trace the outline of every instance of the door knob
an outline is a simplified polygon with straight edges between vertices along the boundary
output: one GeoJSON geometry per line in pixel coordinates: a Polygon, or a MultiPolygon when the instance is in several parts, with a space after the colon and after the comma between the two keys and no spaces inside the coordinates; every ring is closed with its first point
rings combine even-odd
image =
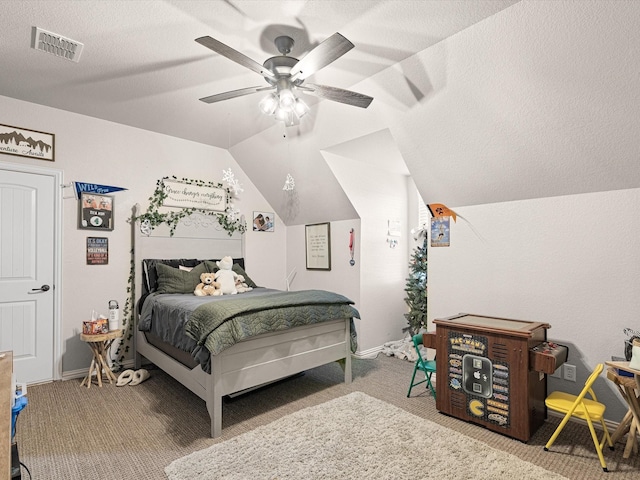
{"type": "Polygon", "coordinates": [[[45,284],[39,288],[33,289],[32,288],[30,292],[27,293],[32,293],[45,292],[49,290],[50,290],[50,286],[45,284]]]}

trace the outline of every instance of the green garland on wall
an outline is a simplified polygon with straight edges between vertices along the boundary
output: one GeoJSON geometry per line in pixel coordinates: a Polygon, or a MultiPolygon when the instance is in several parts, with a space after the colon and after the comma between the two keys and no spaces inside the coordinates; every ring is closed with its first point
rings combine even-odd
{"type": "Polygon", "coordinates": [[[196,212],[203,215],[211,216],[215,216],[222,227],[231,237],[236,230],[243,234],[246,230],[246,223],[239,219],[233,219],[229,218],[230,207],[228,205],[226,213],[218,212],[196,208],[184,208],[167,212],[161,213],[159,209],[168,195],[165,190],[164,181],[170,179],[192,185],[224,189],[227,195],[227,206],[231,195],[229,188],[225,188],[221,183],[206,182],[201,180],[195,180],[183,178],[179,179],[174,176],[169,177],[164,177],[156,182],[156,188],[153,194],[149,199],[150,204],[146,212],[133,219],[143,222],[148,222],[152,229],[163,223],[167,224],[170,229],[170,234],[172,237],[180,220],[196,212]]]}

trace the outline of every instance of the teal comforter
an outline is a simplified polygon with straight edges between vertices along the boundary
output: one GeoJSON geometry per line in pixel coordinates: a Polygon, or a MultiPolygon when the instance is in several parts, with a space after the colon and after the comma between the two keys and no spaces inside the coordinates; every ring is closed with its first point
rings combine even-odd
{"type": "Polygon", "coordinates": [[[355,352],[357,344],[353,318],[360,318],[359,313],[352,305],[354,302],[344,296],[331,292],[320,290],[305,290],[292,292],[279,292],[269,295],[254,297],[239,295],[235,298],[227,298],[222,302],[214,302],[201,305],[194,310],[185,326],[185,333],[194,340],[200,348],[204,347],[213,355],[217,354],[241,340],[264,333],[284,330],[298,326],[318,323],[329,320],[343,318],[351,318],[351,349],[355,352]]]}

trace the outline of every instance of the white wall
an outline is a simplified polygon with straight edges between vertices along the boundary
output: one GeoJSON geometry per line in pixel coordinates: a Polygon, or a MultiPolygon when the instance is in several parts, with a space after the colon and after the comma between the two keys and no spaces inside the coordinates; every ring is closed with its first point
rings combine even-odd
{"type": "Polygon", "coordinates": [[[358,351],[364,353],[377,349],[386,342],[403,338],[402,329],[408,326],[403,314],[408,310],[404,300],[405,294],[404,289],[408,272],[408,185],[406,176],[395,173],[370,163],[365,163],[326,152],[323,154],[337,180],[348,196],[361,219],[361,228],[357,233],[360,249],[360,312],[362,320],[356,324],[359,329],[359,344],[358,351]],[[389,220],[399,221],[401,237],[388,237],[389,220]],[[398,240],[396,248],[390,248],[389,239],[398,240]]]}
{"type": "MultiPolygon", "coordinates": [[[[114,231],[97,233],[109,238],[109,264],[105,266],[86,266],[86,237],[97,235],[95,230],[77,230],[77,203],[70,188],[60,190],[63,196],[62,297],[61,335],[62,339],[62,371],[69,372],[87,368],[91,357],[89,348],[79,340],[81,321],[87,319],[93,309],[106,314],[108,301],[115,298],[124,307],[130,264],[130,225],[128,221],[134,203],[140,203],[145,207],[156,186],[156,181],[164,176],[222,182],[222,170],[230,168],[243,186],[244,190],[235,202],[237,209],[248,218],[256,211],[273,211],[227,151],[200,144],[0,96],[1,121],[5,123],[55,134],[55,163],[0,154],[0,162],[30,164],[62,170],[65,183],[77,181],[124,187],[126,191],[114,193],[114,231]]],[[[274,233],[246,232],[247,273],[261,286],[279,285],[285,271],[285,246],[286,233],[277,217],[274,233]]]]}
{"type": "MultiPolygon", "coordinates": [[[[640,329],[640,189],[625,190],[455,208],[461,216],[456,223],[451,222],[451,248],[429,248],[428,261],[429,320],[464,312],[543,322],[551,324],[547,337],[569,347],[569,363],[577,366],[579,380],[575,383],[549,378],[549,389],[579,390],[587,375],[596,364],[610,359],[612,355],[623,356],[624,328],[640,329]]],[[[607,404],[607,418],[618,421],[627,410],[614,392],[614,385],[603,376],[595,386],[600,400],[607,404]]]]}

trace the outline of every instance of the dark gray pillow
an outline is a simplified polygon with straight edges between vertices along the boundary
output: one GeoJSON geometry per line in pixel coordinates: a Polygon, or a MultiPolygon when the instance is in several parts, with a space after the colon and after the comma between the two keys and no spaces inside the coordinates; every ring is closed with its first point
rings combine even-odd
{"type": "MultiPolygon", "coordinates": [[[[248,287],[256,288],[257,286],[253,281],[247,274],[243,268],[237,263],[235,263],[235,258],[232,267],[232,271],[239,275],[243,276],[248,287]]],[[[219,269],[215,261],[211,260],[207,260],[205,263],[207,267],[209,272],[216,273],[219,269]]]]}
{"type": "Polygon", "coordinates": [[[160,263],[156,264],[156,269],[158,276],[158,284],[157,293],[174,294],[184,294],[193,293],[196,287],[200,282],[200,274],[209,272],[204,262],[194,267],[191,271],[187,271],[176,268],[160,263]]]}

